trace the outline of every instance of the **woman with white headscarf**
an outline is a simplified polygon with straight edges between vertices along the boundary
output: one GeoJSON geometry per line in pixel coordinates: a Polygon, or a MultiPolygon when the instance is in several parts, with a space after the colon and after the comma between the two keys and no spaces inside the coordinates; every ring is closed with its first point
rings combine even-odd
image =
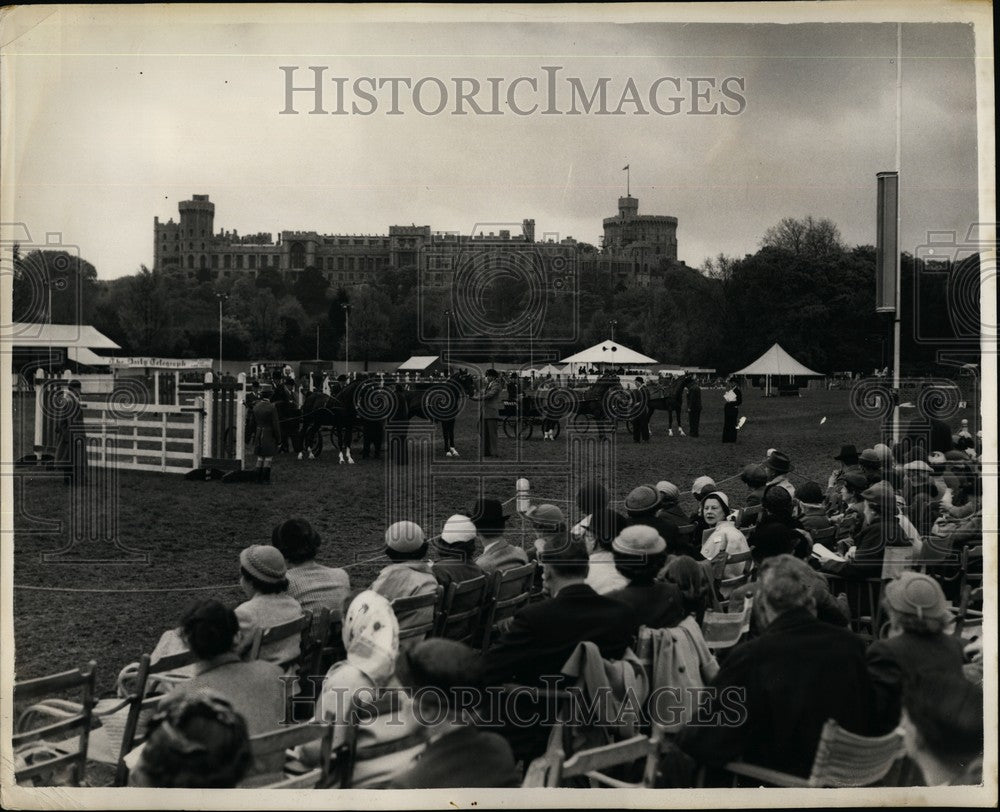
{"type": "MultiPolygon", "coordinates": [[[[422,730],[411,710],[411,702],[402,691],[395,673],[399,642],[399,627],[389,601],[374,591],[366,590],[352,600],[343,622],[343,640],[347,658],[333,665],[326,674],[312,721],[319,723],[335,723],[333,750],[346,739],[352,702],[367,708],[356,724],[356,746],[358,757],[354,767],[351,787],[374,788],[385,786],[396,773],[406,770],[423,749],[422,730]],[[371,719],[371,710],[376,700],[388,692],[393,692],[393,712],[371,719]],[[365,758],[365,749],[378,744],[381,754],[374,758],[365,758]]],[[[296,757],[309,768],[318,762],[319,745],[304,745],[297,750],[296,757]]]]}

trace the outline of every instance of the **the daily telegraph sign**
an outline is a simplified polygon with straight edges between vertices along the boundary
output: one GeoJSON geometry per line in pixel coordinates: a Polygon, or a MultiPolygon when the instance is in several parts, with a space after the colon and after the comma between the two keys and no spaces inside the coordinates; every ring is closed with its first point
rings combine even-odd
{"type": "Polygon", "coordinates": [[[179,359],[148,357],[119,357],[110,359],[111,368],[144,368],[174,370],[188,370],[211,369],[213,362],[209,359],[179,359]]]}

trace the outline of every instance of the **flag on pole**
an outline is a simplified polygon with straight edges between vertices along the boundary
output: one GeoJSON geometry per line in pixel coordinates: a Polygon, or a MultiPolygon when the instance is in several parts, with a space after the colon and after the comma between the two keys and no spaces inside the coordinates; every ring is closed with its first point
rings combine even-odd
{"type": "Polygon", "coordinates": [[[626,166],[622,168],[624,169],[621,171],[625,171],[629,170],[630,166],[631,165],[626,165],[626,166]]]}

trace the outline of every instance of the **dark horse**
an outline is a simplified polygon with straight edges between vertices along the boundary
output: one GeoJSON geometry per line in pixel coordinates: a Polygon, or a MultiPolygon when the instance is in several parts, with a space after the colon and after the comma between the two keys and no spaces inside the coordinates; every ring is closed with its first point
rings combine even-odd
{"type": "Polygon", "coordinates": [[[662,386],[650,386],[651,391],[648,400],[648,406],[650,413],[655,410],[666,410],[668,415],[668,429],[672,435],[675,415],[678,430],[682,436],[681,417],[683,395],[686,388],[690,383],[692,379],[690,375],[685,374],[675,379],[669,384],[662,386]]]}
{"type": "Polygon", "coordinates": [[[397,464],[406,464],[408,460],[406,443],[409,421],[413,418],[427,419],[441,424],[445,451],[450,456],[458,456],[455,444],[455,424],[459,415],[465,407],[468,397],[475,393],[475,382],[473,376],[460,370],[447,378],[418,384],[408,390],[398,383],[392,392],[393,406],[389,419],[395,428],[390,437],[390,455],[397,464]]]}
{"type": "Polygon", "coordinates": [[[303,402],[298,458],[314,459],[322,445],[321,432],[324,427],[332,427],[337,442],[339,463],[354,463],[351,451],[354,428],[359,419],[375,419],[374,415],[359,414],[359,394],[370,392],[378,387],[378,381],[371,378],[359,378],[345,383],[339,381],[332,383],[330,395],[317,390],[310,393],[303,402]]]}

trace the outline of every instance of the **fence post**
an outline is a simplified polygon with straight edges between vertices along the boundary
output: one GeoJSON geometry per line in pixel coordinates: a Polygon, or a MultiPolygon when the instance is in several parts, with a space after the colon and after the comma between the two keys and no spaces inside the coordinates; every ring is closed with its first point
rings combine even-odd
{"type": "Polygon", "coordinates": [[[34,448],[36,452],[41,448],[43,441],[43,405],[42,401],[44,396],[44,373],[42,369],[37,368],[34,378],[35,405],[34,414],[34,448]]]}
{"type": "Polygon", "coordinates": [[[205,397],[199,397],[195,399],[194,404],[198,409],[192,413],[194,430],[193,439],[193,468],[196,469],[202,468],[204,423],[205,417],[204,407],[205,401],[205,397]]]}
{"type": "Polygon", "coordinates": [[[236,458],[239,463],[239,470],[243,470],[244,466],[245,444],[245,432],[246,406],[245,402],[246,394],[247,377],[245,372],[240,372],[237,377],[237,381],[240,388],[237,392],[236,415],[236,419],[234,429],[235,436],[236,458]]]}
{"type": "Polygon", "coordinates": [[[158,370],[154,370],[153,375],[154,403],[154,405],[160,405],[160,373],[158,370]]]}
{"type": "Polygon", "coordinates": [[[212,392],[213,376],[213,372],[206,372],[204,377],[205,387],[205,396],[203,399],[203,411],[205,423],[203,434],[203,438],[202,457],[213,457],[212,440],[213,412],[213,404],[214,398],[211,393],[212,392]]]}

